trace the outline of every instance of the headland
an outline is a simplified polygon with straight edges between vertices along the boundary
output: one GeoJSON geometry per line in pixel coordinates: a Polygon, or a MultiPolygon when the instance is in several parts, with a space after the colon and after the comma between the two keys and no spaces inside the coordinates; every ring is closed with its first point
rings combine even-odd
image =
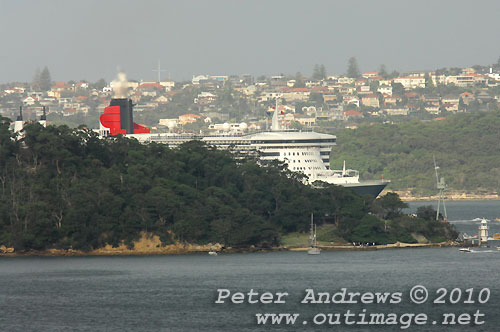
{"type": "MultiPolygon", "coordinates": [[[[197,244],[187,243],[163,244],[157,235],[143,233],[140,239],[134,242],[132,247],[128,247],[124,244],[114,247],[108,244],[105,247],[88,251],[68,249],[57,249],[35,250],[16,251],[12,248],[6,248],[2,246],[0,249],[0,257],[46,256],[118,256],[163,255],[196,254],[205,254],[211,251],[230,254],[235,253],[267,252],[276,251],[306,251],[310,248],[302,245],[290,246],[284,245],[273,247],[258,247],[252,246],[245,248],[240,248],[226,247],[222,244],[218,243],[212,244],[197,244]]],[[[368,251],[390,249],[431,248],[454,247],[459,246],[459,244],[453,241],[436,243],[408,243],[398,242],[390,244],[376,245],[329,244],[320,244],[319,247],[322,251],[368,251]]]]}

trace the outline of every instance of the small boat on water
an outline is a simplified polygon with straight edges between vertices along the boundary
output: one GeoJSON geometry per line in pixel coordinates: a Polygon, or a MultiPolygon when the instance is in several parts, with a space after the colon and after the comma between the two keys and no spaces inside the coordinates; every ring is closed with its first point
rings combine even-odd
{"type": "Polygon", "coordinates": [[[207,253],[211,256],[217,256],[218,254],[216,251],[212,250],[207,253]]]}
{"type": "Polygon", "coordinates": [[[499,249],[500,251],[500,247],[496,247],[497,251],[489,249],[491,247],[478,247],[474,249],[468,248],[460,248],[459,250],[460,252],[475,253],[491,253],[498,252],[499,249]]]}
{"type": "Polygon", "coordinates": [[[319,255],[321,251],[322,250],[317,247],[317,245],[316,226],[313,221],[313,214],[311,214],[311,220],[310,239],[310,247],[308,250],[308,254],[311,255],[319,255]]]}

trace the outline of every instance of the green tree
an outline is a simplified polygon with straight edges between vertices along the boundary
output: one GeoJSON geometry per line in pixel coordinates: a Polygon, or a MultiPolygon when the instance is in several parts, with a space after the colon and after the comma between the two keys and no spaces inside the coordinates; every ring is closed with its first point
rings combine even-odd
{"type": "Polygon", "coordinates": [[[33,79],[33,86],[35,89],[39,89],[40,87],[41,74],[40,69],[38,66],[35,71],[35,73],[33,79]]]}
{"type": "Polygon", "coordinates": [[[462,97],[459,98],[459,102],[458,109],[460,110],[464,110],[466,108],[465,105],[465,104],[462,97]]]}
{"type": "Polygon", "coordinates": [[[430,220],[435,220],[436,216],[436,210],[430,205],[426,205],[428,206],[422,206],[417,209],[417,217],[422,219],[432,221],[430,220]]]}
{"type": "Polygon", "coordinates": [[[495,63],[491,66],[497,70],[500,69],[500,56],[499,56],[496,63],[495,63]]]}
{"type": "Polygon", "coordinates": [[[315,64],[313,70],[312,79],[316,80],[320,80],[325,79],[327,75],[326,71],[326,67],[322,63],[321,65],[315,64]]]}
{"type": "Polygon", "coordinates": [[[385,195],[378,198],[373,202],[372,207],[372,211],[378,215],[385,219],[392,219],[400,216],[403,209],[408,208],[408,204],[402,201],[396,193],[390,192],[385,195]]]}
{"type": "Polygon", "coordinates": [[[425,77],[424,75],[425,81],[425,86],[427,90],[432,90],[434,86],[432,79],[429,73],[425,73],[425,77]]]}
{"type": "Polygon", "coordinates": [[[319,65],[317,64],[315,64],[313,69],[312,78],[312,79],[316,80],[320,80],[321,79],[321,75],[319,69],[319,65]]]}
{"type": "Polygon", "coordinates": [[[384,78],[388,78],[389,75],[386,68],[385,64],[381,64],[379,70],[379,75],[384,78]]]}
{"type": "Polygon", "coordinates": [[[52,85],[51,76],[49,70],[47,66],[46,65],[40,74],[40,85],[39,83],[40,89],[43,91],[49,91],[52,85]]]}
{"type": "Polygon", "coordinates": [[[360,76],[360,71],[358,65],[357,60],[355,57],[351,57],[348,61],[347,76],[351,78],[359,78],[360,76]]]}
{"type": "Polygon", "coordinates": [[[389,78],[395,78],[399,76],[400,74],[398,71],[394,70],[393,70],[389,76],[389,78]]]}
{"type": "Polygon", "coordinates": [[[397,95],[402,96],[404,94],[405,90],[402,84],[400,83],[392,83],[392,89],[393,95],[397,95]]]}
{"type": "Polygon", "coordinates": [[[349,240],[353,242],[362,243],[371,243],[382,244],[392,242],[389,237],[385,230],[385,225],[383,221],[372,215],[365,215],[361,220],[359,224],[354,228],[351,236],[349,240]]]}
{"type": "Polygon", "coordinates": [[[295,81],[294,88],[301,88],[305,87],[304,76],[299,72],[297,72],[295,76],[295,81]]]}
{"type": "Polygon", "coordinates": [[[324,64],[321,64],[319,69],[320,73],[321,79],[325,79],[327,76],[327,72],[326,68],[324,64]]]}
{"type": "Polygon", "coordinates": [[[309,101],[317,105],[323,105],[324,103],[324,99],[322,94],[316,93],[311,93],[309,97],[309,101]]]}

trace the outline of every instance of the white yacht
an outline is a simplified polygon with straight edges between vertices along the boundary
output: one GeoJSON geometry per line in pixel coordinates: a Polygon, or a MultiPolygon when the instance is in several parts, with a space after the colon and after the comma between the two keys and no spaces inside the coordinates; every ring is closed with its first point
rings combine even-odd
{"type": "Polygon", "coordinates": [[[308,254],[311,255],[318,255],[321,253],[321,249],[317,247],[317,243],[316,226],[313,221],[313,214],[311,214],[311,219],[310,238],[310,247],[308,250],[308,254]]]}

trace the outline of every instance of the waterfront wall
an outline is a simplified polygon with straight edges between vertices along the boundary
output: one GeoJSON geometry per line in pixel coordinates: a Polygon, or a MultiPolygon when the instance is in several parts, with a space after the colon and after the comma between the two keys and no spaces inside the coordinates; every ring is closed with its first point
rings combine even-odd
{"type": "MultiPolygon", "coordinates": [[[[445,200],[451,201],[470,200],[500,200],[499,193],[493,192],[487,193],[475,192],[451,191],[453,192],[447,192],[445,196],[445,200]]],[[[387,191],[383,191],[380,195],[384,195],[388,192],[393,192],[398,194],[403,201],[431,201],[438,200],[438,195],[416,195],[412,194],[410,190],[404,191],[393,191],[389,190],[387,191]]]]}

